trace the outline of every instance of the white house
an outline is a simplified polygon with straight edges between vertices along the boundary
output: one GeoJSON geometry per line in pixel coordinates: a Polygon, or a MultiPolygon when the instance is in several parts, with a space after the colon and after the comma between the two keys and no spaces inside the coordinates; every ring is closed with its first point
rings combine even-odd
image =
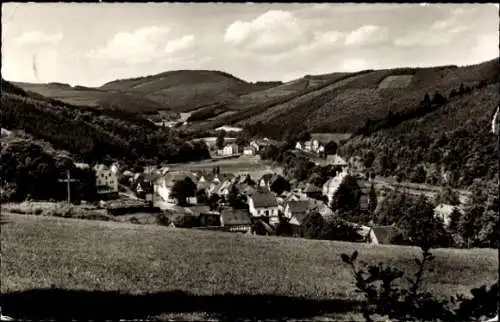
{"type": "Polygon", "coordinates": [[[238,153],[238,145],[234,143],[230,143],[232,144],[227,144],[222,150],[222,155],[227,156],[229,156],[234,155],[238,153]]]}
{"type": "Polygon", "coordinates": [[[254,217],[264,217],[269,219],[269,224],[275,224],[279,223],[279,218],[278,203],[276,198],[269,190],[265,189],[258,189],[255,193],[247,197],[248,199],[249,213],[254,217]]]}
{"type": "Polygon", "coordinates": [[[250,146],[246,146],[248,147],[244,147],[243,152],[244,155],[254,155],[254,149],[250,146]]]}
{"type": "Polygon", "coordinates": [[[99,164],[94,167],[96,178],[96,183],[97,193],[118,193],[118,178],[117,173],[113,172],[112,169],[102,164],[99,164]]]}
{"type": "Polygon", "coordinates": [[[295,149],[300,150],[304,149],[303,148],[303,146],[301,142],[297,142],[295,146],[295,149]]]}

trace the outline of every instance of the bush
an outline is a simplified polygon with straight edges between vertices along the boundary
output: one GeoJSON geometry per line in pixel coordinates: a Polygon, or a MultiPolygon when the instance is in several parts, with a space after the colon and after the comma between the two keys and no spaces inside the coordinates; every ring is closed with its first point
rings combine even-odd
{"type": "Polygon", "coordinates": [[[425,271],[432,272],[433,268],[427,266],[432,263],[434,257],[428,248],[422,247],[422,258],[415,259],[418,269],[413,278],[406,278],[410,285],[406,288],[401,281],[404,275],[404,271],[381,264],[360,268],[357,262],[358,252],[356,251],[351,255],[341,254],[342,261],[350,266],[355,280],[355,285],[359,292],[364,294],[365,300],[362,306],[362,312],[366,321],[373,322],[375,315],[388,317],[392,321],[477,321],[477,318],[491,316],[497,314],[498,290],[498,284],[494,284],[489,289],[485,286],[471,290],[473,297],[467,300],[461,295],[453,297],[449,301],[436,299],[430,292],[421,291],[421,286],[425,276],[425,271]]]}

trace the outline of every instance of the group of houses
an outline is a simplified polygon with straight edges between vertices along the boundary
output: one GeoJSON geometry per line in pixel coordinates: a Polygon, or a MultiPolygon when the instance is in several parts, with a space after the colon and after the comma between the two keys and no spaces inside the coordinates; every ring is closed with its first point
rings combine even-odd
{"type": "Polygon", "coordinates": [[[221,149],[217,145],[217,137],[207,137],[203,138],[194,139],[193,142],[199,141],[204,142],[207,146],[211,155],[216,156],[222,157],[226,157],[240,155],[252,156],[257,154],[263,148],[272,144],[276,144],[277,142],[267,138],[261,139],[256,139],[251,141],[245,145],[240,145],[236,143],[236,138],[232,137],[226,137],[224,140],[224,144],[221,149]]]}
{"type": "Polygon", "coordinates": [[[310,140],[304,141],[298,141],[295,146],[296,149],[301,151],[313,153],[317,154],[321,154],[325,152],[325,147],[328,142],[333,141],[338,145],[340,145],[344,143],[352,137],[352,134],[348,133],[310,133],[310,140]]]}

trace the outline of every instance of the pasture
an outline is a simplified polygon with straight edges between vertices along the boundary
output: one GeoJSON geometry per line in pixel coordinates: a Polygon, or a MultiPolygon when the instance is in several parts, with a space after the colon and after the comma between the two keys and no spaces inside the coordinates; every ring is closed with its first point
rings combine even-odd
{"type": "Polygon", "coordinates": [[[407,88],[410,84],[413,78],[413,75],[392,75],[387,77],[381,81],[378,87],[379,89],[392,88],[407,88]]]}
{"type": "MultiPolygon", "coordinates": [[[[317,320],[321,317],[328,317],[333,320],[352,320],[360,318],[354,312],[359,304],[359,298],[355,291],[349,268],[341,262],[340,254],[358,250],[360,260],[372,264],[381,262],[398,267],[408,273],[416,272],[414,258],[420,253],[416,248],[397,246],[374,246],[363,244],[256,236],[119,223],[20,215],[3,215],[2,220],[1,277],[2,307],[4,314],[19,318],[92,318],[109,319],[128,318],[191,319],[224,318],[232,320],[239,318],[281,318],[317,320]]],[[[498,255],[496,250],[481,249],[463,250],[441,250],[435,250],[435,271],[427,275],[425,287],[440,297],[448,297],[459,292],[467,294],[469,289],[498,279],[498,255]]]]}

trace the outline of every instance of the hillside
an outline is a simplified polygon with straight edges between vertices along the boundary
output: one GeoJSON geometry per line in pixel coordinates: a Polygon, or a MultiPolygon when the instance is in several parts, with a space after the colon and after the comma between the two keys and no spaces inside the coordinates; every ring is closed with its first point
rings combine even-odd
{"type": "Polygon", "coordinates": [[[192,145],[183,142],[176,134],[166,129],[158,130],[154,124],[139,116],[119,110],[103,110],[92,107],[76,106],[27,92],[8,82],[2,80],[2,104],[1,115],[2,127],[11,130],[21,130],[37,139],[43,140],[53,145],[55,149],[67,150],[78,158],[87,162],[99,162],[109,158],[133,164],[147,160],[155,160],[173,162],[196,160],[206,157],[208,152],[198,144],[192,145]]]}
{"type": "Polygon", "coordinates": [[[66,103],[78,106],[88,106],[99,107],[105,109],[117,108],[129,112],[136,114],[151,114],[161,110],[169,110],[162,105],[156,102],[132,93],[115,92],[80,86],[71,87],[70,85],[57,83],[41,84],[14,82],[13,84],[27,91],[30,91],[48,97],[62,101],[66,103]]]}
{"type": "Polygon", "coordinates": [[[138,114],[160,114],[161,118],[177,118],[178,114],[184,112],[201,111],[202,118],[196,117],[195,121],[204,121],[212,118],[217,120],[228,116],[238,111],[282,97],[317,86],[341,74],[336,73],[314,76],[307,76],[287,83],[277,82],[247,82],[224,72],[201,70],[180,70],[166,72],[149,76],[111,81],[98,88],[94,88],[78,86],[72,87],[67,84],[56,83],[38,84],[16,82],[15,85],[27,90],[71,104],[81,106],[97,106],[103,108],[117,107],[123,110],[138,114]]]}
{"type": "Polygon", "coordinates": [[[402,180],[410,180],[414,182],[443,185],[448,184],[457,187],[466,187],[471,185],[476,178],[495,183],[498,179],[498,149],[497,138],[491,132],[491,119],[500,99],[500,87],[498,83],[475,88],[468,93],[450,98],[447,103],[436,107],[426,114],[410,118],[392,126],[387,125],[369,135],[359,136],[355,138],[342,147],[342,153],[347,156],[357,155],[362,156],[372,151],[376,157],[372,168],[377,174],[385,176],[395,176],[402,180]]]}
{"type": "MultiPolygon", "coordinates": [[[[349,267],[342,263],[339,255],[359,250],[359,260],[372,264],[382,262],[398,268],[410,275],[417,270],[413,259],[420,253],[416,248],[397,246],[372,246],[365,244],[256,236],[127,224],[36,216],[3,215],[1,241],[2,313],[18,318],[33,319],[125,319],[149,318],[190,320],[195,315],[201,320],[216,318],[228,320],[263,320],[273,318],[315,321],[328,317],[332,320],[354,321],[361,317],[353,312],[359,310],[359,295],[354,292],[354,282],[349,267]]],[[[498,278],[498,257],[495,250],[487,249],[458,250],[454,249],[440,249],[432,251],[436,257],[433,272],[426,272],[424,288],[443,299],[459,293],[467,295],[471,288],[496,282],[498,278]]]]}
{"type": "Polygon", "coordinates": [[[291,128],[316,132],[356,132],[369,119],[373,120],[383,118],[391,111],[395,113],[408,111],[416,108],[427,92],[432,95],[437,91],[447,97],[452,90],[458,90],[461,84],[470,87],[495,83],[499,81],[500,69],[497,59],[480,64],[466,67],[449,66],[430,68],[404,68],[385,70],[369,71],[355,75],[351,74],[325,87],[314,89],[292,99],[271,105],[250,115],[244,115],[247,111],[232,115],[228,122],[246,126],[260,126],[263,135],[278,138],[291,128]]]}

